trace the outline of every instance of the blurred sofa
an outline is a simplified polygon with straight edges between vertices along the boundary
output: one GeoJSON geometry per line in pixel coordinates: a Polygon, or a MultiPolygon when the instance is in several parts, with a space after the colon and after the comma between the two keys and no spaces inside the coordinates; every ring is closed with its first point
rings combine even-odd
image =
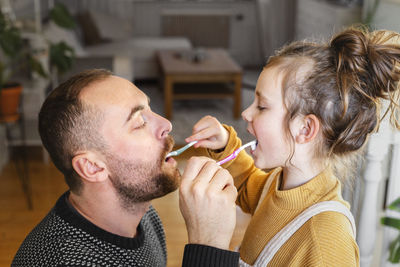
{"type": "Polygon", "coordinates": [[[75,49],[76,59],[73,69],[63,75],[66,77],[88,68],[106,68],[111,70],[117,75],[132,81],[136,79],[146,79],[157,78],[159,74],[158,65],[156,58],[156,51],[162,49],[190,49],[192,46],[189,40],[183,37],[133,37],[133,28],[128,21],[120,19],[98,12],[89,12],[85,11],[77,15],[77,29],[69,30],[62,28],[51,22],[44,26],[44,33],[47,39],[53,42],[64,41],[75,49]]]}

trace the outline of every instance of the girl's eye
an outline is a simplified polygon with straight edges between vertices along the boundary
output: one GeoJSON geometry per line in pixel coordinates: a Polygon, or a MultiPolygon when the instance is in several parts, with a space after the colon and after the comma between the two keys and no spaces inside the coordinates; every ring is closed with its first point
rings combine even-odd
{"type": "Polygon", "coordinates": [[[257,109],[261,111],[266,109],[266,107],[260,106],[258,104],[257,109]]]}

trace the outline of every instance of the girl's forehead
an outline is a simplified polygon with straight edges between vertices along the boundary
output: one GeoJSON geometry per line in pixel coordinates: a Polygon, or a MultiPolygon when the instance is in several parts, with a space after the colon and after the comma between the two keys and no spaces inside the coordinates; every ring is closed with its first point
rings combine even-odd
{"type": "Polygon", "coordinates": [[[266,98],[268,99],[270,95],[278,94],[281,92],[282,86],[282,79],[283,75],[282,71],[278,70],[280,69],[275,67],[271,67],[269,68],[265,68],[261,73],[259,79],[257,83],[256,91],[256,95],[260,97],[261,98],[266,98]]]}

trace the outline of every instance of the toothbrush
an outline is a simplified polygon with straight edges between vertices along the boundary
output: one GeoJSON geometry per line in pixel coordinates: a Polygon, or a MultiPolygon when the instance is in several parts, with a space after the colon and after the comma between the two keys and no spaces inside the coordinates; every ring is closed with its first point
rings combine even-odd
{"type": "Polygon", "coordinates": [[[171,152],[167,154],[166,158],[174,156],[178,156],[179,155],[186,150],[198,142],[199,141],[193,141],[183,147],[177,150],[171,152]]]}
{"type": "Polygon", "coordinates": [[[235,158],[236,158],[240,151],[241,151],[250,145],[252,150],[255,150],[257,144],[257,140],[254,140],[250,142],[244,145],[243,145],[237,149],[231,154],[222,160],[216,163],[219,165],[221,165],[235,158]]]}

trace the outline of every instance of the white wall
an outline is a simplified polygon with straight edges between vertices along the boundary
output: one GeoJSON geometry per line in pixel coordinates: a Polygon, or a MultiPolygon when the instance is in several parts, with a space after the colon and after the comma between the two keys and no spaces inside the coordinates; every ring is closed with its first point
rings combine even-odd
{"type": "Polygon", "coordinates": [[[360,22],[361,18],[361,9],[358,5],[349,7],[333,4],[327,1],[313,0],[299,0],[297,6],[296,29],[296,39],[299,40],[305,39],[312,40],[320,40],[322,39],[327,40],[335,33],[341,30],[345,27],[360,22]]]}
{"type": "Polygon", "coordinates": [[[374,18],[372,25],[377,29],[385,29],[400,32],[400,1],[396,1],[392,0],[393,1],[385,0],[381,0],[380,4],[374,18]]]}

